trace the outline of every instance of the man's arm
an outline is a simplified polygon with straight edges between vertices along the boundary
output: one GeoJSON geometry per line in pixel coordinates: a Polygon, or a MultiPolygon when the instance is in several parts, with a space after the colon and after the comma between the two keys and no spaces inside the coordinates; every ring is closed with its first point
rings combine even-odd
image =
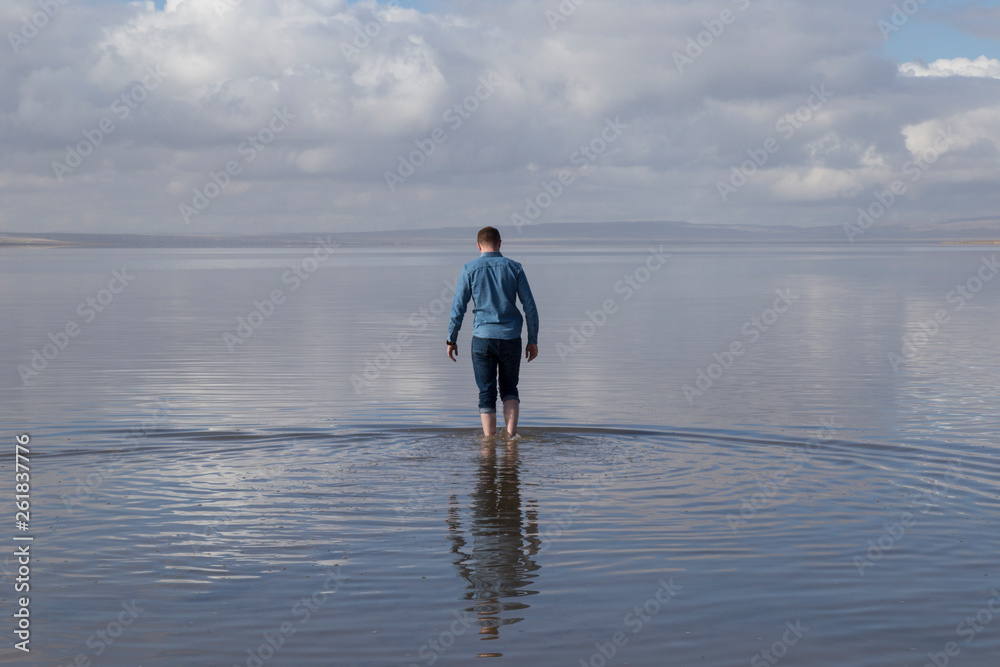
{"type": "Polygon", "coordinates": [[[447,350],[449,358],[457,362],[456,353],[457,355],[457,337],[467,309],[468,303],[472,296],[471,281],[470,277],[463,266],[458,279],[452,305],[447,342],[447,350]]]}
{"type": "Polygon", "coordinates": [[[524,311],[528,333],[528,341],[526,347],[526,357],[529,362],[537,356],[538,352],[537,348],[539,324],[539,319],[536,305],[526,277],[522,269],[518,274],[517,293],[522,305],[524,311]]]}

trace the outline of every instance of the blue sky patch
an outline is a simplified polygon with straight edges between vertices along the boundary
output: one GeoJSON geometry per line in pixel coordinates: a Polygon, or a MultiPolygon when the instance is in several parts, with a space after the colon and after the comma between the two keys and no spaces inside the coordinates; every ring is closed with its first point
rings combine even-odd
{"type": "MultiPolygon", "coordinates": [[[[939,59],[964,57],[972,59],[984,55],[990,58],[1000,58],[1000,40],[972,35],[960,29],[953,22],[963,11],[975,8],[1000,8],[1000,0],[932,0],[921,7],[917,12],[901,21],[897,12],[895,21],[891,10],[883,18],[884,23],[876,29],[889,35],[882,52],[901,63],[915,61],[932,62],[939,59]]],[[[907,3],[897,2],[892,7],[899,8],[907,3]]]]}

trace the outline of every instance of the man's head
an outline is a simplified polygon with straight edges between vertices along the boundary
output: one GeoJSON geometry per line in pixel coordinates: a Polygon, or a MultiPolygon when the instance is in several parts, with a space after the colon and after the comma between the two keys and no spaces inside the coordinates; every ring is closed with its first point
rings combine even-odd
{"type": "Polygon", "coordinates": [[[478,232],[477,243],[481,252],[492,252],[499,251],[501,243],[501,238],[498,230],[492,226],[488,226],[483,228],[478,232]]]}

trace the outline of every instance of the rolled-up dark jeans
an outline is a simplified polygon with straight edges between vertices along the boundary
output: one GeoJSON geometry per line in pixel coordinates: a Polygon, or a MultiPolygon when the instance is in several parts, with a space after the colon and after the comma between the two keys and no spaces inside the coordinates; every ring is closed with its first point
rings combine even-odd
{"type": "Polygon", "coordinates": [[[498,386],[501,400],[505,401],[513,399],[520,400],[517,388],[521,353],[521,339],[492,339],[472,337],[471,351],[473,367],[477,384],[479,388],[479,412],[485,414],[495,414],[498,386]]]}

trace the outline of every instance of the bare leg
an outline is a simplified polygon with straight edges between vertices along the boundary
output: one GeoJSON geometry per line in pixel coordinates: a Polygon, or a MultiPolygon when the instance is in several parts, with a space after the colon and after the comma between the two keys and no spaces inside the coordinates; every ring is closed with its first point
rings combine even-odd
{"type": "MultiPolygon", "coordinates": [[[[496,413],[481,413],[481,419],[484,435],[489,436],[495,435],[496,431],[496,413]]],[[[505,415],[506,413],[506,402],[505,404],[505,415]]]]}
{"type": "Polygon", "coordinates": [[[503,402],[503,409],[505,420],[505,427],[508,435],[512,437],[516,435],[519,412],[519,401],[516,399],[510,399],[503,402]]]}

